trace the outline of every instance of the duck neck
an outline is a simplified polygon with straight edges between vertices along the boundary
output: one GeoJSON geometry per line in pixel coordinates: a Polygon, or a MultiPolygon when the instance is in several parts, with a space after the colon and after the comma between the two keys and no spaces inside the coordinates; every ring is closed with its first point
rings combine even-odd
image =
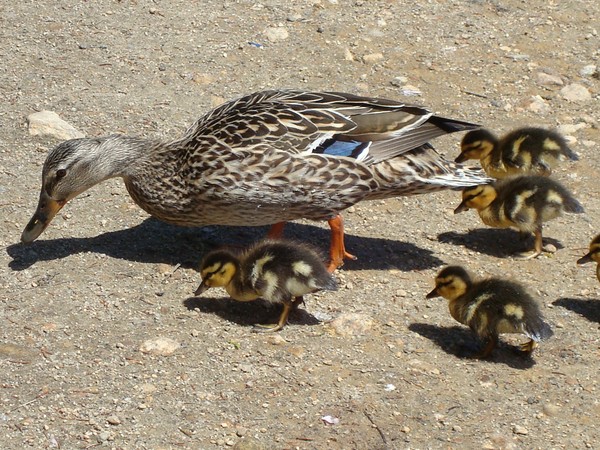
{"type": "Polygon", "coordinates": [[[244,277],[241,270],[239,264],[236,268],[236,271],[231,281],[225,288],[227,292],[234,300],[246,302],[247,301],[252,301],[257,299],[259,295],[249,283],[245,282],[244,277]]]}
{"type": "Polygon", "coordinates": [[[114,177],[121,177],[126,178],[133,174],[137,165],[147,159],[147,155],[154,153],[154,150],[166,145],[155,141],[130,136],[120,135],[112,135],[101,139],[100,143],[96,148],[94,154],[90,154],[89,159],[94,160],[95,168],[103,180],[114,177]]]}

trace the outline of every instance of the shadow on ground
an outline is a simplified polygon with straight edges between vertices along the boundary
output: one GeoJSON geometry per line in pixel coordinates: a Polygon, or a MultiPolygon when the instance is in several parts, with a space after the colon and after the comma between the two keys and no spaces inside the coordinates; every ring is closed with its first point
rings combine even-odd
{"type": "MultiPolygon", "coordinates": [[[[408,326],[408,329],[428,339],[438,346],[445,352],[451,355],[461,358],[468,358],[477,353],[480,349],[479,343],[473,333],[467,328],[458,326],[448,327],[440,327],[435,325],[422,323],[413,323],[408,326]]],[[[535,362],[531,355],[523,353],[517,348],[509,345],[500,341],[489,358],[482,360],[494,363],[502,363],[516,369],[527,369],[533,366],[535,362]]]]}
{"type": "Polygon", "coordinates": [[[600,323],[600,299],[587,299],[565,298],[560,298],[553,302],[553,305],[562,307],[574,312],[584,317],[588,320],[593,322],[600,323]]]}
{"type": "MultiPolygon", "coordinates": [[[[44,240],[42,235],[41,239],[30,244],[14,244],[7,247],[7,252],[12,259],[8,266],[13,270],[18,271],[26,269],[39,261],[47,261],[65,258],[78,253],[91,252],[104,254],[112,258],[148,263],[164,263],[172,265],[180,264],[186,268],[196,267],[203,254],[218,246],[225,245],[242,247],[265,237],[269,227],[242,227],[210,226],[199,228],[186,228],[167,224],[152,218],[148,218],[137,226],[123,230],[113,231],[89,238],[64,238],[44,240]]],[[[354,270],[377,269],[396,269],[404,271],[421,270],[442,266],[444,262],[438,258],[430,251],[406,242],[384,239],[357,236],[347,234],[345,243],[348,251],[359,257],[356,261],[346,261],[345,269],[354,270]]],[[[292,223],[286,227],[285,237],[312,243],[326,256],[330,240],[330,230],[316,226],[292,223]]]]}
{"type": "MultiPolygon", "coordinates": [[[[191,297],[183,301],[184,306],[189,310],[198,310],[204,313],[217,315],[227,321],[243,326],[253,326],[257,324],[270,324],[277,323],[282,310],[282,304],[274,304],[260,299],[249,302],[241,302],[226,298],[196,297],[191,297]]],[[[301,306],[292,310],[289,316],[288,323],[295,325],[319,325],[321,322],[301,306]]]]}
{"type": "MultiPolygon", "coordinates": [[[[527,237],[523,238],[518,232],[511,229],[480,228],[480,229],[469,230],[467,233],[449,232],[442,233],[438,235],[438,240],[443,243],[449,243],[467,248],[474,251],[496,257],[503,258],[514,257],[523,252],[529,251],[533,249],[533,238],[527,237]]],[[[560,242],[552,238],[543,237],[544,245],[549,244],[553,245],[558,249],[564,248],[560,242]]]]}

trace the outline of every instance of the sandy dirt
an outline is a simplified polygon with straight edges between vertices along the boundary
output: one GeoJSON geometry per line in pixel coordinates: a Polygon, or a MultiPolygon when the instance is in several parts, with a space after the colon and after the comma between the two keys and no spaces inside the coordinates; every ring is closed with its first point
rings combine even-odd
{"type": "MultiPolygon", "coordinates": [[[[355,0],[267,1],[106,1],[4,2],[0,7],[0,228],[0,313],[0,448],[236,449],[549,449],[600,448],[598,388],[600,291],[594,267],[574,264],[600,229],[598,72],[600,3],[594,0],[426,1],[355,0]],[[335,273],[341,290],[309,296],[286,328],[274,335],[253,333],[252,324],[276,319],[280,310],[262,302],[236,303],[220,290],[196,299],[197,265],[206,250],[222,243],[245,244],[261,238],[266,230],[213,227],[189,229],[166,225],[151,218],[133,203],[120,180],[105,181],[68,204],[37,242],[24,246],[18,240],[36,205],[45,153],[60,141],[54,138],[30,136],[25,119],[30,113],[50,109],[88,136],[123,133],[161,139],[175,139],[198,117],[225,100],[262,89],[283,87],[350,92],[422,104],[442,115],[477,122],[501,134],[523,124],[561,128],[582,160],[562,165],[554,174],[585,205],[586,215],[568,215],[546,224],[545,237],[557,250],[529,262],[511,257],[522,246],[515,231],[487,229],[473,211],[454,216],[461,195],[449,192],[361,204],[346,212],[347,249],[359,257],[335,273]],[[556,334],[528,359],[513,351],[516,340],[507,338],[488,361],[462,357],[476,343],[470,331],[450,318],[445,300],[425,298],[438,271],[447,264],[463,264],[478,276],[503,276],[523,282],[538,299],[556,334]],[[348,336],[335,331],[331,320],[356,313],[365,329],[348,336]],[[180,345],[167,357],[141,351],[143,344],[158,339],[180,345]],[[567,100],[572,84],[581,85],[590,98],[567,100]]],[[[287,227],[286,234],[326,250],[330,239],[326,224],[300,221],[287,227]]],[[[453,159],[458,153],[459,134],[434,141],[440,152],[453,159]]]]}

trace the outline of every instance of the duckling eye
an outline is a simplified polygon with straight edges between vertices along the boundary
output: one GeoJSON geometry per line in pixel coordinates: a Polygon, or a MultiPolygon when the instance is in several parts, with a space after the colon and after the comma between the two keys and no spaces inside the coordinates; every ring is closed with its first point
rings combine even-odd
{"type": "Polygon", "coordinates": [[[66,169],[58,169],[55,176],[56,180],[59,180],[65,177],[67,173],[66,169]]]}

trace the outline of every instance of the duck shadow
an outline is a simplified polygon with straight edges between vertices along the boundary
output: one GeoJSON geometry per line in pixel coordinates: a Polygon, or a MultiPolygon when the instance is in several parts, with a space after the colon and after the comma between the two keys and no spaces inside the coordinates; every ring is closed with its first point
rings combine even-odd
{"type": "MultiPolygon", "coordinates": [[[[474,334],[467,328],[458,326],[448,327],[440,327],[435,325],[422,323],[411,323],[408,328],[412,331],[428,339],[437,345],[445,352],[449,354],[460,358],[469,359],[481,349],[474,334]]],[[[516,369],[527,369],[535,365],[535,361],[530,354],[524,353],[517,348],[500,341],[491,356],[481,361],[505,364],[516,369]]]]}
{"type": "MultiPolygon", "coordinates": [[[[450,232],[445,232],[438,235],[438,240],[442,243],[450,243],[458,246],[462,246],[477,252],[500,258],[508,258],[518,256],[518,254],[533,249],[533,238],[528,237],[523,239],[517,231],[509,229],[481,228],[470,230],[466,233],[450,232]]],[[[558,249],[564,248],[560,242],[552,238],[544,237],[543,240],[544,245],[549,244],[553,245],[558,249]]]]}
{"type": "MultiPolygon", "coordinates": [[[[266,324],[277,323],[283,307],[281,304],[274,304],[261,299],[248,302],[242,302],[227,298],[199,297],[190,297],[183,301],[183,305],[189,310],[198,310],[203,313],[216,315],[229,322],[248,327],[253,327],[257,324],[266,324]]],[[[309,325],[317,325],[321,323],[318,319],[300,306],[291,310],[288,320],[288,324],[309,325]]]]}
{"type": "Polygon", "coordinates": [[[592,322],[600,323],[600,299],[587,299],[565,298],[559,298],[551,304],[562,307],[574,312],[584,317],[588,320],[592,322]]]}
{"type": "MultiPolygon", "coordinates": [[[[195,267],[205,253],[219,246],[243,247],[266,236],[270,227],[235,227],[227,226],[181,227],[165,223],[153,218],[148,218],[138,225],[131,228],[103,233],[95,237],[75,238],[42,239],[29,244],[18,243],[10,245],[5,249],[12,260],[8,265],[13,271],[25,270],[37,262],[62,259],[76,254],[88,252],[104,254],[112,258],[147,263],[163,263],[171,265],[179,264],[186,269],[195,267]]],[[[346,234],[346,249],[359,256],[356,261],[348,260],[343,268],[353,270],[376,269],[398,269],[403,271],[422,270],[440,266],[444,263],[430,251],[406,242],[358,236],[346,234]]],[[[291,223],[286,226],[284,237],[313,244],[325,256],[330,240],[330,230],[316,226],[296,223],[291,223]]]]}

